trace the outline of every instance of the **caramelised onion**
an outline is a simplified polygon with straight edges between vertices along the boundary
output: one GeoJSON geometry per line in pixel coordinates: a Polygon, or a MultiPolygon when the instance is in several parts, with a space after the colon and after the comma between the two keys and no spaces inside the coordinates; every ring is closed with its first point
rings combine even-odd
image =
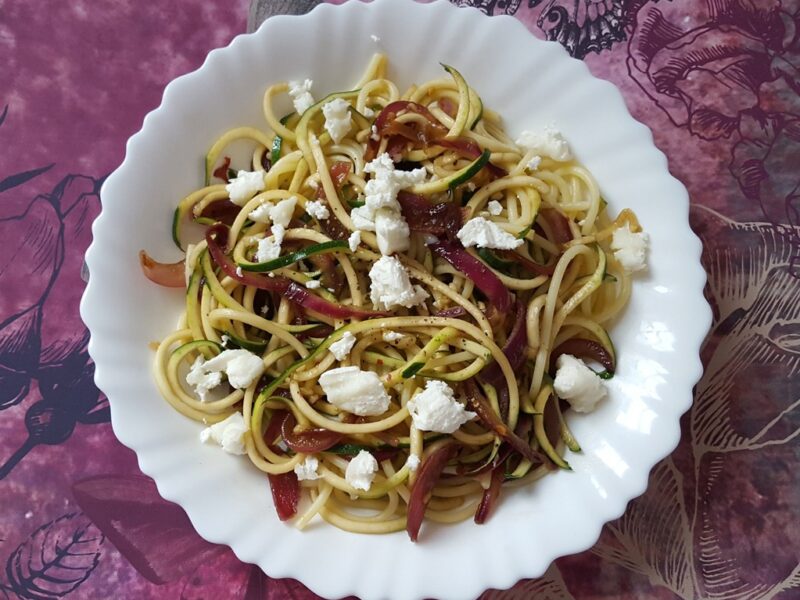
{"type": "Polygon", "coordinates": [[[461,245],[454,242],[440,241],[429,246],[434,253],[446,260],[473,282],[486,296],[496,311],[503,314],[510,312],[512,302],[512,296],[500,279],[483,263],[469,254],[461,245]]]}
{"type": "MultiPolygon", "coordinates": [[[[503,353],[509,361],[511,368],[515,371],[521,367],[524,363],[526,355],[527,340],[526,317],[526,309],[525,304],[518,300],[515,305],[514,323],[511,331],[502,349],[503,353]]],[[[501,368],[497,362],[494,362],[481,371],[480,376],[482,380],[496,387],[501,386],[505,380],[501,368]]]]}
{"type": "Polygon", "coordinates": [[[173,263],[163,263],[156,261],[149,256],[145,250],[140,250],[139,255],[140,265],[145,276],[150,280],[157,284],[167,287],[185,287],[185,261],[183,260],[173,263]]]}
{"type": "Polygon", "coordinates": [[[411,231],[427,233],[439,236],[445,236],[451,240],[456,240],[458,232],[461,228],[463,223],[463,213],[462,208],[451,202],[433,204],[425,197],[405,191],[400,191],[397,197],[404,217],[411,231]]]}
{"type": "Polygon", "coordinates": [[[327,450],[340,442],[343,437],[343,434],[322,428],[314,428],[305,430],[298,432],[294,431],[297,422],[293,414],[287,411],[281,422],[281,434],[283,439],[287,446],[296,452],[309,453],[309,454],[327,450]]]}
{"type": "Polygon", "coordinates": [[[613,357],[605,347],[597,341],[581,338],[572,338],[561,343],[552,351],[550,359],[550,371],[552,372],[555,368],[556,362],[559,357],[564,354],[568,354],[583,359],[587,358],[602,364],[605,369],[612,375],[615,370],[615,362],[613,357]]]}
{"type": "Polygon", "coordinates": [[[539,215],[547,222],[555,239],[554,241],[559,244],[565,244],[573,239],[573,235],[569,226],[569,222],[566,217],[555,209],[549,208],[544,208],[539,211],[539,215]]]}
{"type": "Polygon", "coordinates": [[[221,165],[217,169],[213,171],[213,176],[222,180],[228,183],[229,181],[228,173],[230,166],[231,162],[231,158],[229,156],[225,156],[221,165]]]}
{"type": "Polygon", "coordinates": [[[417,472],[417,476],[411,491],[408,506],[406,529],[411,540],[416,542],[424,515],[426,507],[430,499],[431,493],[447,463],[456,455],[458,447],[452,440],[437,449],[424,459],[417,472]]]}
{"type": "Polygon", "coordinates": [[[332,303],[322,298],[311,293],[306,289],[291,281],[284,295],[287,298],[299,304],[306,309],[315,311],[326,316],[337,319],[343,319],[356,318],[365,319],[386,316],[390,313],[380,311],[375,311],[332,303]]]}
{"type": "Polygon", "coordinates": [[[466,315],[467,313],[465,308],[461,306],[456,306],[438,311],[432,314],[436,317],[455,318],[459,318],[466,315]]]}
{"type": "Polygon", "coordinates": [[[504,465],[501,463],[494,467],[491,474],[490,485],[484,492],[480,503],[475,513],[474,520],[475,524],[483,524],[487,519],[491,511],[499,496],[500,491],[504,478],[504,465]]]}
{"type": "Polygon", "coordinates": [[[279,474],[268,474],[268,478],[276,510],[281,521],[286,521],[295,516],[299,500],[300,490],[299,482],[295,473],[292,471],[279,474]]]}
{"type": "Polygon", "coordinates": [[[231,225],[240,211],[241,207],[233,203],[228,199],[221,199],[208,203],[197,216],[203,218],[207,218],[216,221],[231,225]]]}
{"type": "Polygon", "coordinates": [[[552,467],[552,462],[544,455],[533,449],[528,441],[524,440],[512,431],[508,427],[499,417],[473,381],[468,381],[466,385],[467,399],[470,408],[476,412],[478,417],[484,424],[498,435],[515,450],[534,464],[546,464],[552,467]]]}
{"type": "Polygon", "coordinates": [[[364,309],[332,303],[311,293],[306,289],[284,277],[279,276],[273,277],[262,276],[249,272],[237,273],[237,264],[224,252],[227,245],[229,233],[229,228],[222,224],[217,224],[206,230],[206,240],[213,261],[230,277],[246,285],[278,293],[295,302],[308,310],[312,310],[329,317],[338,319],[357,318],[373,318],[387,315],[388,313],[364,309]]]}
{"type": "MultiPolygon", "coordinates": [[[[449,138],[448,137],[435,139],[430,145],[439,146],[454,150],[463,157],[474,160],[481,156],[483,151],[476,141],[466,137],[457,137],[449,138]]],[[[485,167],[491,174],[493,178],[499,178],[508,175],[507,171],[487,161],[485,167]]]]}
{"type": "Polygon", "coordinates": [[[376,157],[383,138],[388,138],[387,151],[394,159],[398,157],[408,143],[416,140],[425,145],[435,138],[444,136],[447,131],[430,111],[424,106],[414,102],[403,100],[399,100],[390,103],[383,108],[375,121],[374,126],[377,135],[369,138],[365,155],[365,161],[369,162],[376,157]],[[400,112],[414,112],[423,116],[427,121],[426,126],[420,129],[415,129],[407,124],[394,123],[400,112]]]}

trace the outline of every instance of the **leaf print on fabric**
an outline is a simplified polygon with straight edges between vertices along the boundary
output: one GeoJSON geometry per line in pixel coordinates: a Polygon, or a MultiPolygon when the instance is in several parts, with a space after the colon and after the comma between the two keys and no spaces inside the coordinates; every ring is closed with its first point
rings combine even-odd
{"type": "Polygon", "coordinates": [[[705,351],[707,362],[705,375],[698,385],[690,422],[693,442],[698,460],[706,452],[730,452],[740,450],[753,450],[772,445],[786,443],[800,434],[799,428],[786,425],[786,418],[800,406],[800,397],[793,397],[791,382],[800,370],[800,349],[791,346],[800,317],[800,281],[789,272],[793,241],[798,232],[787,226],[781,227],[755,223],[741,224],[729,220],[708,209],[694,209],[692,222],[705,247],[704,260],[708,273],[709,292],[717,313],[718,323],[712,331],[705,351]],[[738,427],[733,418],[734,396],[742,389],[767,389],[779,387],[781,379],[786,382],[782,400],[776,397],[773,406],[783,406],[771,415],[767,406],[760,421],[752,417],[749,430],[738,427]]]}
{"type": "Polygon", "coordinates": [[[20,597],[29,600],[49,600],[63,597],[78,588],[91,574],[99,563],[104,537],[82,513],[69,513],[40,527],[10,555],[6,565],[6,573],[11,590],[20,597]]]}
{"type": "Polygon", "coordinates": [[[606,560],[646,576],[651,584],[665,587],[682,598],[693,598],[695,586],[692,562],[690,525],[683,497],[683,477],[670,458],[656,466],[651,474],[647,494],[633,501],[620,519],[606,526],[600,540],[591,551],[606,560]]]}
{"type": "Polygon", "coordinates": [[[520,581],[510,589],[505,591],[489,590],[479,597],[479,600],[526,600],[530,599],[541,600],[575,600],[574,596],[569,592],[559,569],[555,564],[551,564],[547,571],[539,578],[520,581]]]}
{"type": "Polygon", "coordinates": [[[202,539],[195,531],[182,508],[161,498],[153,481],[145,476],[110,476],[90,478],[73,484],[73,494],[79,506],[120,552],[145,578],[154,583],[161,584],[177,580],[191,573],[199,566],[205,563],[215,564],[219,556],[230,551],[225,547],[211,544],[202,539]]]}
{"type": "Polygon", "coordinates": [[[784,597],[798,579],[796,539],[800,539],[800,509],[797,505],[796,445],[800,435],[800,400],[796,383],[800,369],[800,281],[789,273],[796,228],[760,223],[736,223],[707,208],[693,206],[689,222],[704,244],[703,263],[708,275],[707,295],[714,309],[715,323],[701,351],[706,370],[695,391],[695,402],[683,421],[684,438],[675,453],[654,468],[646,494],[632,502],[621,519],[607,525],[593,553],[609,563],[646,576],[652,585],[666,588],[682,599],[755,600],[784,597]]]}

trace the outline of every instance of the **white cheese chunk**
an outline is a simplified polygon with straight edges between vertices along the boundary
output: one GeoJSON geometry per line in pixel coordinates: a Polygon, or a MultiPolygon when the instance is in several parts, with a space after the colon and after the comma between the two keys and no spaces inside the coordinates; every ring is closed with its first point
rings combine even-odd
{"type": "Polygon", "coordinates": [[[392,331],[388,331],[383,333],[382,338],[384,342],[390,343],[401,340],[405,336],[398,332],[392,331]]]}
{"type": "Polygon", "coordinates": [[[266,223],[270,223],[270,213],[274,205],[268,202],[264,202],[255,209],[251,211],[248,215],[249,219],[255,222],[266,223]]]}
{"type": "Polygon", "coordinates": [[[383,208],[375,211],[375,230],[378,246],[382,255],[386,256],[407,250],[410,245],[410,230],[403,216],[399,212],[389,209],[383,208]]]}
{"type": "Polygon", "coordinates": [[[476,217],[466,222],[462,228],[458,231],[457,236],[465,247],[477,246],[481,248],[508,249],[513,249],[523,244],[524,240],[517,238],[504,230],[495,223],[482,217],[476,217]]]}
{"type": "Polygon", "coordinates": [[[350,215],[353,224],[356,229],[362,231],[375,231],[375,224],[374,219],[375,215],[375,211],[364,205],[352,209],[350,215]]]}
{"type": "Polygon", "coordinates": [[[244,441],[244,435],[249,429],[240,412],[235,412],[224,420],[202,430],[200,434],[200,441],[203,443],[214,442],[221,446],[224,451],[231,454],[240,455],[246,454],[246,447],[244,441]]]}
{"type": "Polygon", "coordinates": [[[207,371],[224,371],[227,375],[229,384],[236,389],[243,389],[248,387],[260,377],[265,369],[262,358],[253,353],[243,349],[233,349],[224,351],[203,364],[202,368],[207,371]]]}
{"type": "Polygon", "coordinates": [[[270,211],[270,217],[273,224],[279,225],[285,228],[288,228],[296,206],[297,199],[294,195],[277,203],[270,211]]]}
{"type": "Polygon", "coordinates": [[[437,380],[427,380],[425,390],[415,396],[408,402],[407,406],[415,427],[420,430],[451,434],[468,421],[476,417],[476,413],[465,410],[464,405],[456,400],[452,389],[444,382],[437,380]]]}
{"type": "Polygon", "coordinates": [[[614,232],[612,238],[611,247],[617,260],[628,273],[644,270],[646,267],[646,254],[649,238],[647,234],[643,232],[637,233],[632,232],[628,223],[623,227],[617,228],[614,232]]]}
{"type": "Polygon", "coordinates": [[[313,456],[307,456],[304,461],[295,465],[293,470],[297,477],[297,479],[301,481],[306,480],[316,480],[320,478],[318,471],[319,462],[317,458],[313,456]]]}
{"type": "Polygon", "coordinates": [[[261,170],[251,172],[240,170],[235,178],[231,180],[226,185],[226,190],[229,195],[230,201],[238,206],[242,206],[256,194],[264,189],[265,181],[264,183],[265,172],[261,170]]]}
{"type": "Polygon", "coordinates": [[[275,243],[279,245],[283,242],[285,235],[286,228],[282,225],[278,224],[274,224],[271,228],[271,230],[275,243]]]}
{"type": "Polygon", "coordinates": [[[341,98],[337,98],[326,103],[322,107],[322,111],[325,118],[325,128],[330,135],[332,140],[338,145],[350,130],[352,126],[352,120],[350,110],[350,104],[345,100],[341,98]]]}
{"type": "Polygon", "coordinates": [[[356,252],[361,242],[361,232],[357,230],[352,233],[351,234],[348,239],[348,244],[351,252],[356,252]]]}
{"type": "Polygon", "coordinates": [[[367,491],[371,486],[378,468],[377,460],[366,450],[361,450],[348,464],[345,473],[345,479],[347,483],[355,489],[367,491]]]}
{"type": "Polygon", "coordinates": [[[303,81],[290,81],[288,92],[292,99],[296,112],[301,115],[315,103],[314,99],[310,91],[314,81],[306,79],[303,81]]]}
{"type": "Polygon", "coordinates": [[[409,230],[401,211],[397,196],[400,190],[424,181],[427,174],[425,169],[415,169],[411,171],[397,171],[388,153],[383,153],[365,166],[364,171],[372,176],[364,187],[365,205],[351,210],[351,217],[356,228],[360,230],[375,231],[381,253],[386,255],[409,248],[409,230]]]}
{"type": "Polygon", "coordinates": [[[520,136],[516,141],[518,145],[535,152],[539,155],[548,156],[554,160],[564,162],[572,159],[572,154],[569,145],[560,132],[551,126],[549,126],[538,132],[527,131],[523,131],[520,136]]]}
{"type": "Polygon", "coordinates": [[[280,256],[281,246],[280,242],[277,241],[274,236],[269,236],[271,237],[263,238],[259,241],[255,257],[257,262],[267,262],[275,259],[280,256]]]}
{"type": "Polygon", "coordinates": [[[189,372],[186,376],[187,383],[193,387],[201,402],[205,401],[208,393],[212,389],[216,388],[222,381],[222,376],[221,372],[216,372],[206,371],[203,367],[205,361],[202,356],[198,356],[192,366],[189,372]]]}
{"type": "Polygon", "coordinates": [[[339,362],[344,360],[349,354],[356,342],[356,337],[351,332],[347,331],[341,338],[329,346],[329,350],[339,362]]]}
{"type": "Polygon", "coordinates": [[[327,205],[321,201],[308,201],[305,206],[305,212],[310,216],[319,220],[326,220],[331,216],[327,205]]]}
{"type": "Polygon", "coordinates": [[[308,289],[318,289],[322,286],[321,285],[320,281],[315,279],[311,279],[306,282],[305,283],[305,287],[308,289]]]}
{"type": "Polygon", "coordinates": [[[527,162],[526,166],[529,171],[536,171],[540,167],[542,159],[540,155],[535,155],[527,162]]]}
{"type": "Polygon", "coordinates": [[[497,216],[501,214],[503,209],[502,204],[496,200],[492,200],[487,204],[487,209],[490,215],[497,216]]]}
{"type": "Polygon", "coordinates": [[[556,364],[557,370],[554,382],[554,389],[559,398],[566,399],[576,412],[589,412],[593,410],[598,402],[606,396],[606,390],[601,379],[580,359],[568,354],[564,354],[559,357],[556,364]]]}
{"type": "Polygon", "coordinates": [[[411,472],[415,472],[418,468],[420,464],[420,459],[418,455],[414,454],[409,454],[408,458],[406,462],[406,466],[408,467],[411,472]]]}
{"type": "Polygon", "coordinates": [[[380,415],[386,411],[390,402],[390,398],[376,373],[368,371],[363,371],[353,366],[328,370],[320,376],[319,382],[330,403],[345,411],[361,416],[369,416],[380,415]]]}
{"type": "Polygon", "coordinates": [[[405,268],[397,258],[389,256],[383,256],[374,263],[369,273],[371,282],[370,295],[373,304],[381,310],[387,310],[395,306],[403,306],[407,308],[421,304],[429,296],[427,292],[419,286],[412,286],[409,275],[405,268]]]}

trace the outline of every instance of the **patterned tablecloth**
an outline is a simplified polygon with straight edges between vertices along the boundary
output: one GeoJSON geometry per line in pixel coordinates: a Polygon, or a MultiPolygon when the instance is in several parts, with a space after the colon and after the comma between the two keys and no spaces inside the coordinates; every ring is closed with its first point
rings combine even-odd
{"type": "MultiPolygon", "coordinates": [[[[623,517],[605,527],[598,545],[583,554],[558,559],[542,579],[522,581],[508,592],[487,592],[486,598],[710,598],[747,600],[800,597],[800,489],[798,471],[800,411],[800,5],[792,0],[453,0],[493,14],[514,14],[537,36],[554,40],[622,90],[632,114],[652,128],[657,146],[668,154],[671,171],[688,186],[692,200],[691,225],[706,245],[703,258],[715,323],[702,352],[707,371],[696,389],[694,407],[683,419],[683,439],[677,451],[653,470],[647,494],[631,503],[623,517]]],[[[151,481],[139,473],[134,455],[113,438],[106,399],[95,389],[86,349],[88,335],[78,316],[82,258],[90,240],[90,224],[100,209],[99,186],[123,158],[125,142],[158,103],[166,82],[199,66],[208,50],[227,44],[232,37],[274,12],[304,12],[316,3],[308,0],[235,0],[116,2],[0,0],[0,138],[0,399],[0,598],[313,598],[297,581],[268,579],[258,568],[238,562],[227,548],[207,544],[194,533],[182,509],[159,498],[151,481]]]]}

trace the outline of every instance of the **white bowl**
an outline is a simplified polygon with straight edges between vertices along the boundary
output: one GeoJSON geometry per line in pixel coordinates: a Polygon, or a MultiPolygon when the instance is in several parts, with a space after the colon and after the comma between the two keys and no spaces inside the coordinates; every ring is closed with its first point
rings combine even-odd
{"type": "Polygon", "coordinates": [[[379,0],[370,4],[321,5],[305,16],[272,17],[254,34],[238,36],[227,48],[212,51],[200,69],[167,85],[161,106],[147,116],[141,131],[129,139],[125,161],[102,188],[103,211],[94,224],[94,241],[86,255],[91,276],[80,311],[91,333],[89,351],[96,364],[95,382],[110,400],[113,428],[121,442],[136,451],[142,471],[154,478],[163,497],[183,506],[201,537],[229,545],[241,560],[259,565],[269,576],[297,578],[321,596],[335,597],[354,593],[365,598],[469,598],[488,588],[507,588],[520,578],[540,576],[554,558],[588,549],[597,539],[604,523],[621,515],[628,501],[644,492],[650,469],[678,444],[680,415],[688,409],[702,367],[697,353],[712,318],[702,292],[706,277],[699,263],[701,244],[688,227],[688,194],[668,172],[665,156],[654,147],[650,131],[630,116],[616,87],[591,76],[583,63],[570,58],[558,44],[538,41],[513,17],[485,17],[475,9],[458,9],[443,0],[425,5],[406,0],[379,0]],[[203,155],[211,143],[223,130],[245,124],[264,128],[260,100],[265,87],[274,81],[312,77],[315,95],[351,87],[376,50],[389,54],[392,78],[402,86],[442,76],[440,61],[456,66],[492,109],[501,112],[511,133],[552,123],[563,131],[580,160],[593,172],[612,211],[633,207],[652,239],[648,273],[636,279],[631,303],[611,332],[619,352],[619,372],[609,383],[610,397],[595,413],[570,418],[584,453],[567,456],[575,472],[557,472],[526,488],[506,492],[488,523],[478,527],[471,521],[441,528],[426,523],[418,544],[411,543],[404,532],[382,536],[352,535],[320,522],[303,533],[277,521],[266,478],[246,460],[198,443],[199,426],[176,413],[161,399],[152,378],[149,344],[171,331],[183,306],[183,292],[159,288],[141,276],[136,253],[144,247],[161,260],[180,259],[170,237],[171,214],[180,197],[202,184],[203,155]]]}

